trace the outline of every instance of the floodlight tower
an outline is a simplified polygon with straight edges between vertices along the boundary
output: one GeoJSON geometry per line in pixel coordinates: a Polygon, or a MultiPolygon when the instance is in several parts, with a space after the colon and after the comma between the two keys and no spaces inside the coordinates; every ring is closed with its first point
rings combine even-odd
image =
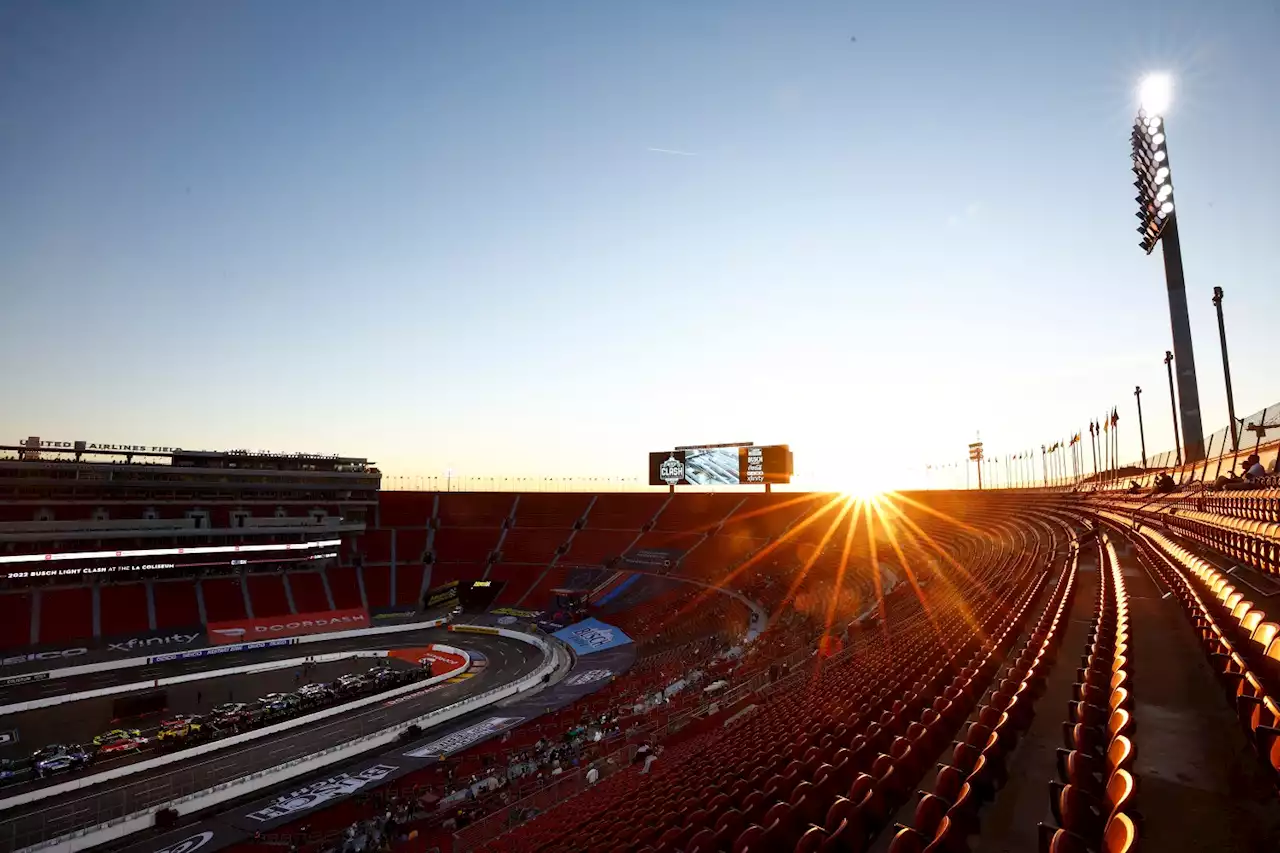
{"type": "Polygon", "coordinates": [[[1172,98],[1172,79],[1166,74],[1153,74],[1143,80],[1139,94],[1140,108],[1131,134],[1133,166],[1136,179],[1140,241],[1140,247],[1149,255],[1158,243],[1162,244],[1175,359],[1185,462],[1198,462],[1204,458],[1203,434],[1183,268],[1166,139],[1165,113],[1172,98]]]}

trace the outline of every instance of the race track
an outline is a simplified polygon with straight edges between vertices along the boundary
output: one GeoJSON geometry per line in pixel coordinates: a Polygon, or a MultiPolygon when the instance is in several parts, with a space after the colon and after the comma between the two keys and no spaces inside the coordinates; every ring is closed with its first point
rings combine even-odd
{"type": "MultiPolygon", "coordinates": [[[[346,650],[424,646],[435,641],[482,653],[489,662],[471,678],[454,684],[446,683],[387,702],[379,703],[303,728],[98,785],[89,789],[66,793],[0,815],[0,850],[11,850],[95,824],[228,781],[395,725],[485,690],[515,680],[537,668],[542,654],[535,646],[495,636],[450,633],[440,628],[423,631],[312,644],[306,648],[307,655],[346,650]]],[[[299,656],[298,646],[146,667],[151,678],[299,656]]],[[[285,678],[292,683],[292,669],[242,677],[265,680],[250,690],[257,695],[271,691],[266,679],[285,678]]],[[[113,670],[111,684],[138,681],[139,670],[113,670]]],[[[0,799],[28,789],[23,785],[4,788],[0,799]]],[[[205,705],[227,700],[224,696],[202,696],[205,705]]],[[[5,692],[26,691],[41,685],[27,684],[5,692]]],[[[76,685],[76,690],[107,686],[99,681],[88,686],[76,685]]],[[[34,749],[41,745],[24,740],[23,747],[34,749]]],[[[178,686],[198,689],[200,681],[178,686]]],[[[62,686],[67,690],[76,679],[66,679],[62,686]]],[[[373,662],[356,660],[365,669],[373,662]]]]}

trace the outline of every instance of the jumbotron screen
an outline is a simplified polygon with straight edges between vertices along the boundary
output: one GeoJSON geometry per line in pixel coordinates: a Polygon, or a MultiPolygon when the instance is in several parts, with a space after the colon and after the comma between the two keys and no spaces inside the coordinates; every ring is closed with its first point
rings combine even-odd
{"type": "Polygon", "coordinates": [[[653,452],[649,456],[649,485],[667,485],[718,486],[789,483],[793,469],[792,456],[788,445],[760,446],[746,446],[709,447],[653,452]]]}

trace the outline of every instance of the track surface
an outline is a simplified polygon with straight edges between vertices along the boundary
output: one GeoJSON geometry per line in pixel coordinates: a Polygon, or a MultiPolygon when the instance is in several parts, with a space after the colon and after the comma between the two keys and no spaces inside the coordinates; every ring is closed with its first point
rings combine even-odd
{"type": "MultiPolygon", "coordinates": [[[[345,674],[364,672],[386,658],[349,658],[341,660],[257,673],[243,673],[161,687],[168,697],[168,711],[133,720],[113,721],[114,702],[132,692],[79,700],[6,716],[5,726],[20,732],[20,742],[0,752],[0,758],[26,756],[45,745],[57,743],[76,743],[88,746],[95,736],[115,728],[140,729],[145,737],[154,735],[161,719],[180,714],[207,714],[214,706],[226,702],[251,702],[271,692],[292,692],[305,683],[332,681],[345,674]]],[[[158,755],[156,750],[145,748],[138,753],[97,761],[89,772],[96,772],[158,755]]],[[[14,789],[28,789],[24,785],[0,787],[0,798],[11,795],[14,789]]],[[[393,659],[388,661],[392,667],[408,669],[409,663],[393,659]]],[[[64,778],[56,776],[41,784],[55,784],[64,778]]]]}
{"type": "MultiPolygon", "coordinates": [[[[514,680],[534,670],[541,661],[541,652],[534,646],[494,636],[475,634],[451,634],[438,628],[411,634],[377,638],[378,643],[345,641],[347,649],[424,645],[435,641],[484,654],[489,664],[467,681],[444,685],[395,704],[380,703],[297,730],[236,746],[204,756],[47,799],[0,816],[0,850],[10,850],[132,812],[309,754],[411,719],[469,696],[514,680]]],[[[313,644],[308,653],[339,650],[327,644],[313,644]]],[[[1,796],[11,796],[25,789],[25,785],[6,788],[1,796]]],[[[217,667],[228,665],[219,659],[217,667]]]]}

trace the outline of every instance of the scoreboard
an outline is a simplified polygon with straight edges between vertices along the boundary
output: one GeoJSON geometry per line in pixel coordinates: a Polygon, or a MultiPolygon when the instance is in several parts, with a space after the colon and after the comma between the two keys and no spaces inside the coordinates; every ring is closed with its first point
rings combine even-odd
{"type": "Polygon", "coordinates": [[[649,453],[649,485],[729,486],[733,485],[782,484],[789,483],[793,472],[793,457],[788,445],[758,446],[757,445],[694,447],[649,453]]]}

